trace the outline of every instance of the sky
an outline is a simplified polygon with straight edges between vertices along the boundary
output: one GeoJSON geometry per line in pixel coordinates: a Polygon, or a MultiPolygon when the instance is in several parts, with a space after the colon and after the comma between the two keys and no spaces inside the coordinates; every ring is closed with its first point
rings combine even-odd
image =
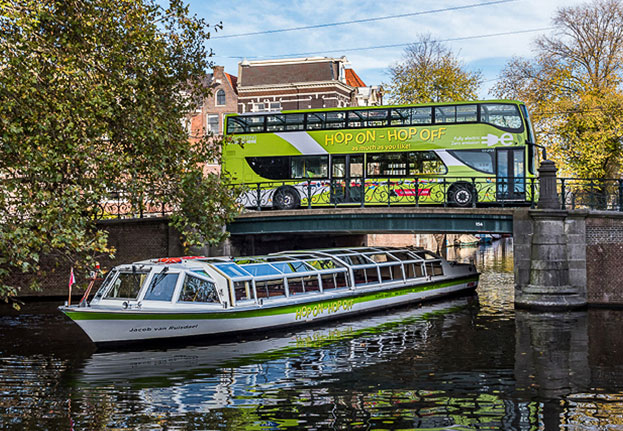
{"type": "Polygon", "coordinates": [[[227,73],[238,76],[238,63],[244,59],[255,60],[301,57],[347,57],[350,65],[367,85],[382,85],[390,80],[388,68],[402,59],[406,45],[415,42],[420,34],[430,34],[434,40],[443,41],[457,56],[468,71],[481,71],[484,82],[480,98],[491,98],[489,91],[504,67],[513,56],[528,57],[533,56],[533,41],[537,36],[552,33],[552,19],[557,9],[582,4],[587,0],[379,0],[190,0],[191,12],[205,19],[211,25],[221,22],[223,29],[213,32],[207,46],[214,51],[213,63],[224,66],[227,73]],[[279,31],[293,28],[298,30],[279,31]],[[244,35],[259,32],[263,34],[244,35]]]}

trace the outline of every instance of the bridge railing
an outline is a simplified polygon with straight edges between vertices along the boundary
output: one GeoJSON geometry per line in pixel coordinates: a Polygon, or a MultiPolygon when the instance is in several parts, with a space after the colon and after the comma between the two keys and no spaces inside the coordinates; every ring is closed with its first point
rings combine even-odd
{"type": "Polygon", "coordinates": [[[583,209],[613,211],[623,211],[623,179],[592,179],[570,178],[558,178],[557,181],[559,196],[562,209],[583,209]]]}
{"type": "Polygon", "coordinates": [[[530,205],[534,207],[538,196],[538,180],[534,178],[518,178],[509,180],[477,177],[429,177],[357,179],[347,180],[341,179],[312,179],[295,182],[291,181],[277,181],[243,184],[244,191],[238,201],[242,206],[259,210],[267,208],[289,209],[298,208],[353,206],[417,206],[430,204],[445,206],[474,207],[478,204],[496,204],[504,206],[530,205]]]}

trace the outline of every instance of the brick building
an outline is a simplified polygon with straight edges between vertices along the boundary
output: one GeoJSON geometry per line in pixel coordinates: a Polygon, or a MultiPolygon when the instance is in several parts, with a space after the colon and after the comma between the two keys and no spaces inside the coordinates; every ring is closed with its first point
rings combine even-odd
{"type": "MultiPolygon", "coordinates": [[[[206,85],[210,87],[212,91],[211,95],[205,99],[201,105],[191,117],[189,123],[189,133],[191,137],[191,141],[203,137],[205,132],[210,132],[216,135],[222,135],[225,115],[229,113],[236,113],[238,104],[237,83],[237,77],[224,72],[224,66],[214,66],[212,74],[207,75],[205,79],[206,85]]],[[[220,169],[218,164],[208,162],[207,166],[208,170],[216,170],[220,169]]]]}
{"type": "Polygon", "coordinates": [[[313,57],[309,58],[283,59],[256,61],[244,61],[239,63],[238,104],[238,113],[251,112],[343,107],[358,105],[357,94],[360,87],[368,88],[352,70],[345,67],[348,63],[346,58],[313,57]]]}

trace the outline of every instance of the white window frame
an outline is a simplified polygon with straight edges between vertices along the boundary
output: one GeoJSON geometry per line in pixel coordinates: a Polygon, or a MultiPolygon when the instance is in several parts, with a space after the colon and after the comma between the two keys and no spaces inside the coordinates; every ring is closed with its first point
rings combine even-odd
{"type": "Polygon", "coordinates": [[[211,132],[216,135],[220,134],[222,129],[220,121],[220,115],[218,114],[206,114],[206,132],[211,132]],[[216,117],[217,130],[212,130],[211,126],[210,119],[216,117]]]}

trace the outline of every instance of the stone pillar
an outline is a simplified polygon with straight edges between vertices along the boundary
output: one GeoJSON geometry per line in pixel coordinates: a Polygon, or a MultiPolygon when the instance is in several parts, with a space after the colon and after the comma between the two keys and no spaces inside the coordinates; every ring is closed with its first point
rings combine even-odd
{"type": "Polygon", "coordinates": [[[529,265],[526,258],[527,246],[517,250],[516,262],[520,265],[516,272],[515,307],[547,310],[562,310],[582,308],[586,305],[585,272],[585,261],[581,261],[582,251],[585,241],[578,232],[582,232],[584,219],[569,216],[566,211],[556,210],[530,210],[529,215],[533,232],[530,236],[529,265]],[[570,272],[570,263],[574,270],[570,272]]]}
{"type": "Polygon", "coordinates": [[[580,308],[586,306],[586,261],[585,214],[578,214],[560,210],[556,189],[556,168],[553,162],[545,160],[540,167],[540,195],[537,210],[517,211],[514,218],[515,257],[515,307],[520,308],[527,308],[547,310],[563,310],[580,308]]]}
{"type": "Polygon", "coordinates": [[[543,160],[539,169],[539,199],[537,205],[538,209],[560,209],[560,205],[558,198],[556,183],[556,175],[557,169],[553,161],[547,160],[543,160]]]}

